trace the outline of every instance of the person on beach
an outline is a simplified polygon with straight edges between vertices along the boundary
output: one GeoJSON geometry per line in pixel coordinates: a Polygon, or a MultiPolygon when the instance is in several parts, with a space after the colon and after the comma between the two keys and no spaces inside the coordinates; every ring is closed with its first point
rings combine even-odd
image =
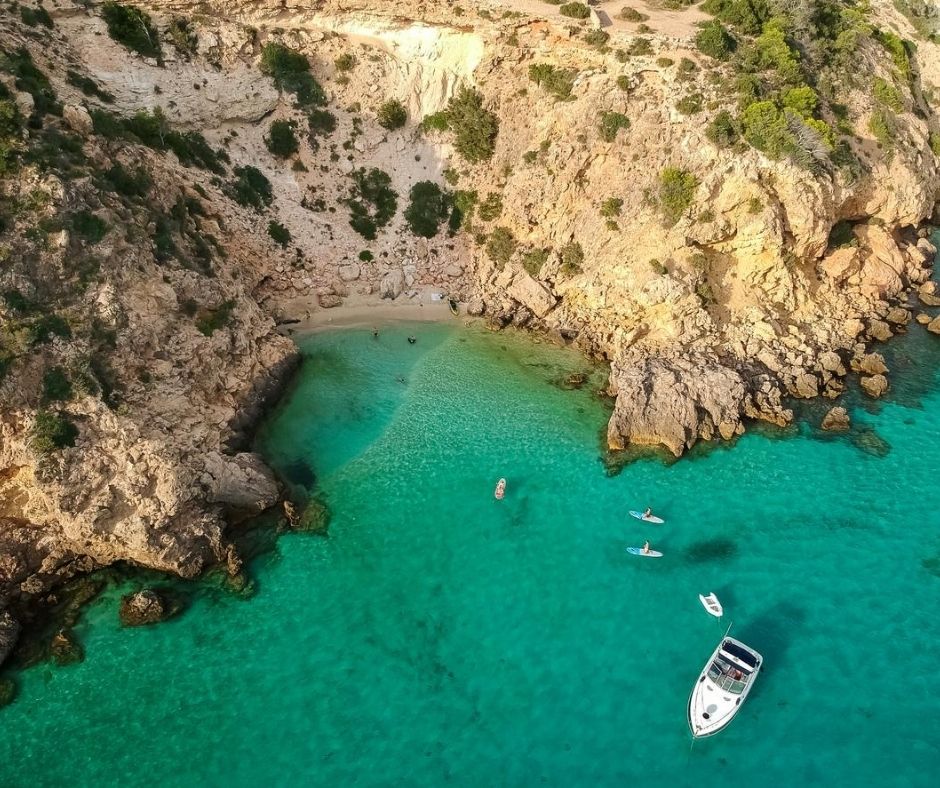
{"type": "Polygon", "coordinates": [[[373,326],[372,333],[374,339],[378,339],[379,335],[379,331],[378,331],[377,327],[373,326]]]}
{"type": "Polygon", "coordinates": [[[416,342],[416,337],[412,336],[408,336],[407,340],[409,344],[415,344],[416,342]]]}
{"type": "Polygon", "coordinates": [[[644,544],[642,551],[645,555],[650,553],[650,544],[647,540],[644,544]]]}

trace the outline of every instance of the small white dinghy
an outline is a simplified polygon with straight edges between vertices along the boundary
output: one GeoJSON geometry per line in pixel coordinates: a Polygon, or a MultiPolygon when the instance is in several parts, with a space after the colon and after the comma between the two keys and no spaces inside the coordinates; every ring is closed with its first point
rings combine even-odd
{"type": "Polygon", "coordinates": [[[699,595],[699,598],[703,606],[709,614],[718,618],[721,618],[723,614],[723,608],[717,597],[713,592],[706,595],[699,595]]]}
{"type": "Polygon", "coordinates": [[[507,483],[505,478],[501,478],[498,482],[495,489],[494,495],[497,500],[502,500],[504,497],[507,483]]]}

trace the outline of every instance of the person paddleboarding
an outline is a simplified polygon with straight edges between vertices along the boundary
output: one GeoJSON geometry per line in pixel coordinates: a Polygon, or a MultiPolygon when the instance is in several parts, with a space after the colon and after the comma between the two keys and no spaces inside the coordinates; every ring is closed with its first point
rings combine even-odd
{"type": "Polygon", "coordinates": [[[500,478],[497,484],[494,495],[497,500],[501,500],[504,498],[506,486],[506,478],[500,478]]]}
{"type": "Polygon", "coordinates": [[[647,555],[650,554],[650,545],[649,541],[646,541],[643,546],[642,550],[643,554],[647,555]]]}

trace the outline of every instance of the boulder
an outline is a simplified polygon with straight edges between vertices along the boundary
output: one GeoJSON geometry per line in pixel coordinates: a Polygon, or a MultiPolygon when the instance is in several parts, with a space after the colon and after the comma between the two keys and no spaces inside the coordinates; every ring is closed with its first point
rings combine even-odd
{"type": "Polygon", "coordinates": [[[251,452],[243,452],[230,457],[217,452],[210,452],[205,457],[203,482],[207,489],[209,501],[226,505],[242,511],[258,513],[274,505],[279,499],[279,490],[275,477],[259,454],[251,452]]]}
{"type": "Polygon", "coordinates": [[[882,375],[888,372],[888,368],[882,355],[878,353],[868,353],[852,361],[852,367],[854,371],[867,375],[882,375]]]}
{"type": "Polygon", "coordinates": [[[927,324],[927,330],[931,332],[936,334],[940,334],[940,316],[936,317],[927,324]]]}
{"type": "Polygon", "coordinates": [[[20,624],[9,612],[3,611],[0,615],[0,666],[12,651],[18,639],[20,632],[20,624]]]}
{"type": "Polygon", "coordinates": [[[819,382],[816,376],[807,372],[795,376],[791,387],[791,391],[795,397],[810,399],[818,396],[819,390],[819,382]]]}
{"type": "Polygon", "coordinates": [[[888,390],[889,386],[887,378],[881,373],[876,375],[861,377],[861,386],[868,395],[874,398],[879,398],[888,390]]]}
{"type": "Polygon", "coordinates": [[[91,134],[93,130],[93,122],[88,110],[81,106],[71,105],[66,105],[63,109],[63,119],[70,128],[81,136],[87,136],[91,134]]]}
{"type": "Polygon", "coordinates": [[[169,618],[177,612],[176,607],[168,602],[162,595],[151,589],[145,589],[122,597],[119,612],[120,620],[123,626],[142,626],[161,622],[169,618]]]}
{"type": "Polygon", "coordinates": [[[471,299],[466,308],[467,314],[473,316],[480,316],[484,314],[486,306],[482,297],[478,296],[472,299],[471,299]]]}
{"type": "Polygon", "coordinates": [[[918,324],[926,326],[931,322],[931,317],[927,314],[922,312],[917,314],[916,321],[918,324]]]}
{"type": "Polygon", "coordinates": [[[934,307],[935,306],[940,306],[940,296],[937,295],[937,285],[935,281],[931,280],[924,283],[918,288],[918,296],[921,302],[926,306],[934,307]]]}
{"type": "Polygon", "coordinates": [[[823,260],[820,265],[824,274],[838,283],[843,282],[858,271],[860,266],[860,253],[858,247],[844,247],[834,251],[823,260]]]}
{"type": "Polygon", "coordinates": [[[346,282],[350,282],[358,280],[361,274],[361,270],[358,264],[353,263],[348,265],[341,266],[339,269],[339,276],[342,281],[346,282]]]}
{"type": "Polygon", "coordinates": [[[343,302],[342,297],[334,293],[328,293],[318,295],[318,303],[321,308],[326,309],[335,308],[341,306],[343,302]]]}
{"type": "Polygon", "coordinates": [[[510,297],[522,304],[538,317],[543,317],[556,305],[557,299],[545,285],[526,274],[522,274],[513,280],[507,291],[510,297]]]}
{"type": "Polygon", "coordinates": [[[817,360],[820,367],[824,370],[838,376],[846,375],[846,371],[839,354],[833,351],[825,351],[819,355],[817,360]]]}
{"type": "Polygon", "coordinates": [[[871,337],[876,340],[881,341],[886,341],[892,337],[893,333],[887,323],[880,320],[874,319],[869,322],[868,330],[871,337]]]}
{"type": "Polygon", "coordinates": [[[56,664],[61,666],[81,662],[84,658],[84,652],[81,645],[70,630],[62,629],[55,633],[50,642],[49,649],[50,655],[56,664]]]}
{"type": "Polygon", "coordinates": [[[395,269],[386,274],[381,281],[379,290],[381,298],[394,300],[401,294],[404,288],[404,273],[399,269],[395,269]]]}
{"type": "Polygon", "coordinates": [[[447,265],[443,270],[444,277],[452,278],[460,277],[463,273],[463,267],[455,263],[447,265]]]}
{"type": "Polygon", "coordinates": [[[821,425],[822,429],[828,431],[845,431],[849,429],[851,425],[850,417],[847,411],[844,407],[833,407],[824,415],[821,425]]]}
{"type": "Polygon", "coordinates": [[[895,307],[890,309],[885,318],[888,323],[899,325],[906,325],[911,319],[911,314],[908,310],[901,307],[895,307]]]}

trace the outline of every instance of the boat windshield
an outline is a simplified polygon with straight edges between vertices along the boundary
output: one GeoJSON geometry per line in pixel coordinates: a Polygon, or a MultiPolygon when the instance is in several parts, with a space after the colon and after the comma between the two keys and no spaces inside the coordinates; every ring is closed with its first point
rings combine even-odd
{"type": "Polygon", "coordinates": [[[713,662],[708,671],[709,678],[723,690],[735,694],[742,694],[750,678],[751,674],[741,670],[719,656],[713,662]]]}

